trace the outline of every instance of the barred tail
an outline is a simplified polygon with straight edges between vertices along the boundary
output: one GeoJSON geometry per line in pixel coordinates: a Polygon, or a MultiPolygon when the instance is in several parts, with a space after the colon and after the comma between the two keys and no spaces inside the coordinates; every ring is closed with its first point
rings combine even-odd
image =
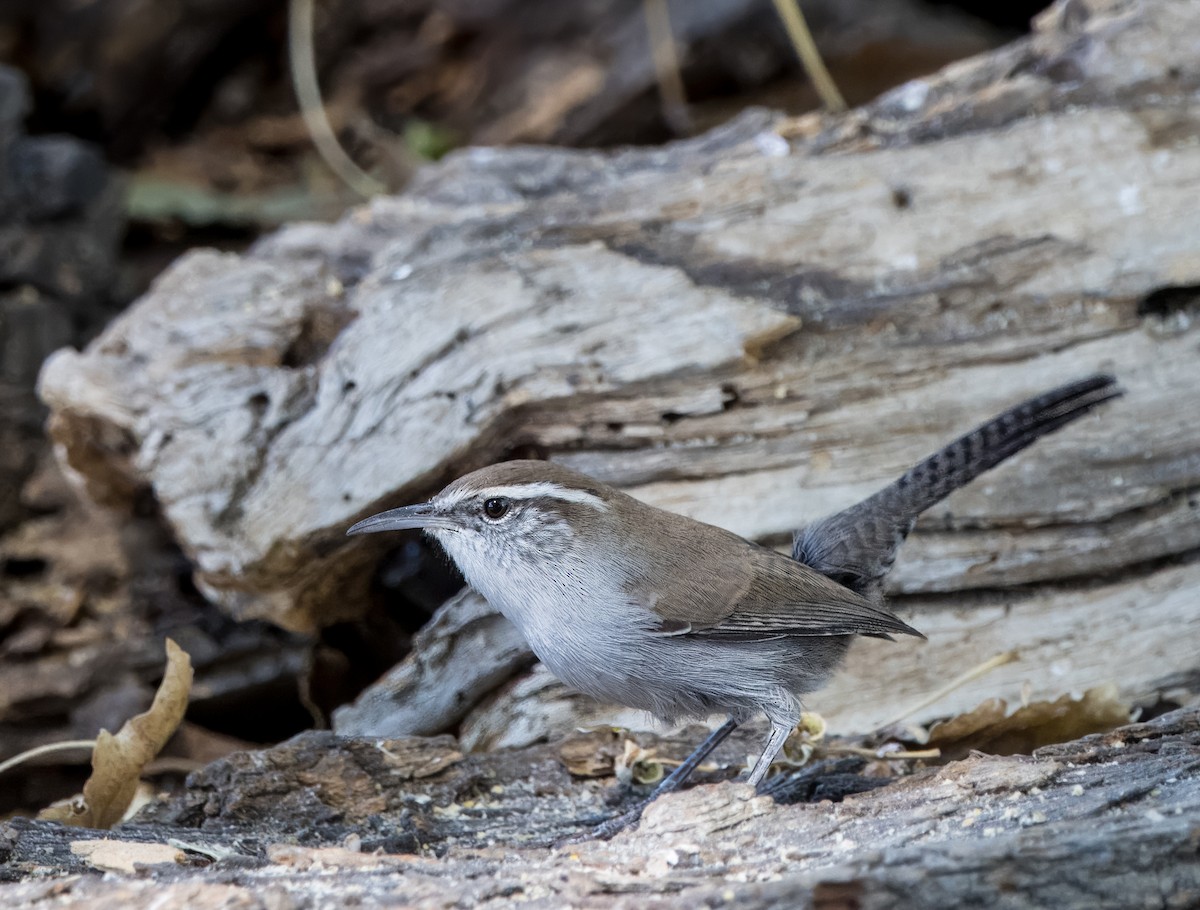
{"type": "Polygon", "coordinates": [[[858,592],[866,594],[890,569],[897,551],[921,513],[988,470],[1048,434],[1081,417],[1099,405],[1123,394],[1113,376],[1100,374],[1065,385],[1016,405],[926,458],[889,486],[854,506],[819,521],[795,534],[793,557],[858,592]]]}

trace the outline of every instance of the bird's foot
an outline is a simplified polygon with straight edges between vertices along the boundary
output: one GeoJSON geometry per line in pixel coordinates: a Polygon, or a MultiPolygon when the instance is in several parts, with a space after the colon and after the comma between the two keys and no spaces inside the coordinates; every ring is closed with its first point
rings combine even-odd
{"type": "Polygon", "coordinates": [[[573,845],[593,840],[608,840],[627,828],[636,828],[644,809],[652,800],[647,800],[640,803],[630,810],[620,815],[609,818],[584,831],[564,837],[555,842],[554,846],[559,847],[573,845]]]}
{"type": "Polygon", "coordinates": [[[645,802],[638,805],[633,809],[612,818],[594,827],[588,835],[588,839],[608,840],[627,828],[636,828],[641,818],[644,809],[649,803],[645,802]]]}

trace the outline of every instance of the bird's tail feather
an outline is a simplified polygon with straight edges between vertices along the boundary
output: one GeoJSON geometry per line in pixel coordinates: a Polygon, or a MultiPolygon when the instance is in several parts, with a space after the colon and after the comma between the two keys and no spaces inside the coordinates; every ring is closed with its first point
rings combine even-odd
{"type": "Polygon", "coordinates": [[[797,532],[793,548],[793,557],[865,595],[889,571],[898,549],[920,513],[1043,436],[1079,418],[1097,406],[1123,394],[1112,375],[1101,374],[1073,382],[1023,402],[993,418],[915,465],[896,481],[860,503],[797,532]]]}

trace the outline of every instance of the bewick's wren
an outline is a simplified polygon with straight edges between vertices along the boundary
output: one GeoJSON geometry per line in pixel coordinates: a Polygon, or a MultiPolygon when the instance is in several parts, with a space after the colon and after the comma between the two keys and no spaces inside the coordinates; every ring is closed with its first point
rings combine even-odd
{"type": "Polygon", "coordinates": [[[853,636],[921,635],[881,605],[880,583],[920,512],[1037,439],[1121,393],[1110,376],[1096,376],[1060,388],[1016,406],[924,460],[878,494],[796,533],[792,559],[722,529],[649,506],[599,481],[551,463],[521,460],[497,464],[461,477],[425,503],[384,512],[353,525],[348,534],[422,528],[441,543],[472,586],[520,629],[535,653],[561,680],[598,699],[647,710],[666,720],[723,713],[730,718],[655,793],[674,788],[741,721],[760,712],[770,721],[771,733],[747,780],[760,782],[802,713],[800,696],[819,687],[839,664],[853,636]]]}

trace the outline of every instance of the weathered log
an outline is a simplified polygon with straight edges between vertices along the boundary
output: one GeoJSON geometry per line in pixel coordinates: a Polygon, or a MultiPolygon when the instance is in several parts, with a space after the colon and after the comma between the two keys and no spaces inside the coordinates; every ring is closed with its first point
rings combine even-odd
{"type": "MultiPolygon", "coordinates": [[[[778,805],[738,784],[704,785],[660,800],[649,809],[640,827],[607,843],[591,841],[554,851],[537,844],[580,830],[589,814],[611,812],[638,796],[603,780],[571,778],[550,746],[464,757],[449,739],[383,741],[343,740],[314,732],[267,751],[230,756],[191,778],[187,792],[108,834],[17,819],[0,824],[0,871],[28,882],[0,886],[0,899],[12,909],[40,906],[52,895],[71,906],[156,905],[279,907],[307,906],[322,893],[352,894],[366,906],[508,906],[515,900],[549,906],[611,907],[778,906],[944,906],[1067,907],[1188,906],[1200,899],[1200,861],[1194,823],[1200,808],[1200,712],[1194,708],[1021,756],[972,756],[833,802],[778,805]],[[173,846],[181,859],[154,852],[143,874],[90,874],[99,861],[85,844],[99,837],[128,842],[130,867],[140,841],[173,846]]],[[[663,745],[666,752],[686,749],[678,741],[663,745]]]]}
{"type": "MultiPolygon", "coordinates": [[[[890,586],[898,607],[934,637],[929,645],[863,646],[840,685],[869,677],[871,698],[829,695],[838,727],[885,717],[1002,646],[1027,658],[987,682],[987,692],[1016,700],[1027,682],[1039,697],[1115,679],[1134,697],[1196,672],[1196,617],[1186,604],[1198,581],[1200,438],[1188,414],[1200,370],[1196,359],[1200,160],[1189,105],[1200,82],[1200,11],[1193,4],[1094,2],[1056,7],[1030,39],[900,89],[843,118],[790,121],[762,114],[666,149],[590,155],[537,149],[463,152],[425,173],[406,196],[378,201],[335,226],[295,226],[240,257],[192,254],[82,355],[63,351],[47,364],[41,383],[65,457],[100,496],[150,490],[195,566],[198,586],[231,613],[306,629],[361,613],[367,581],[388,540],[344,541],[344,527],[367,512],[423,496],[462,470],[530,448],[663,505],[775,544],[806,519],[855,501],[957,433],[1026,395],[1101,368],[1117,373],[1129,394],[1092,419],[1048,439],[930,512],[902,553],[890,586]]],[[[978,687],[938,707],[944,712],[978,699],[978,687]]]]}

